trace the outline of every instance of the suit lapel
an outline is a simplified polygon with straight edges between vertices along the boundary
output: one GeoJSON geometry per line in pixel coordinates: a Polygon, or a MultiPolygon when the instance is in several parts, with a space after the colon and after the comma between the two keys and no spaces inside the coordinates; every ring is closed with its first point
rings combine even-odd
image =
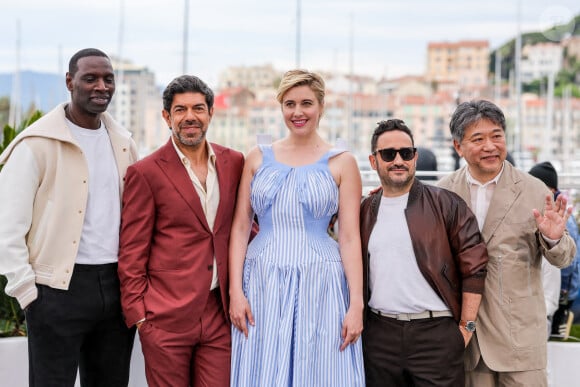
{"type": "Polygon", "coordinates": [[[163,149],[157,163],[162,171],[168,178],[185,202],[197,217],[199,221],[208,232],[211,232],[205,214],[201,205],[201,201],[187,172],[185,167],[176,152],[170,139],[163,149]]]}
{"type": "MultiPolygon", "coordinates": [[[[520,189],[514,178],[512,171],[512,167],[509,163],[505,163],[505,167],[496,187],[488,209],[485,221],[481,233],[486,244],[491,238],[498,227],[503,221],[510,208],[513,206],[520,194],[520,189]]],[[[457,193],[468,205],[473,212],[474,210],[471,205],[471,196],[468,184],[466,171],[468,167],[464,167],[454,179],[451,183],[451,190],[457,193]]]]}
{"type": "Polygon", "coordinates": [[[236,181],[232,176],[232,168],[229,164],[230,159],[225,154],[224,149],[220,147],[216,147],[212,145],[213,150],[216,155],[216,170],[219,188],[220,198],[214,222],[214,229],[217,230],[225,220],[230,221],[230,219],[224,219],[224,211],[228,211],[227,206],[231,203],[235,203],[235,196],[237,193],[236,187],[232,187],[232,181],[236,181]]]}
{"type": "Polygon", "coordinates": [[[498,182],[493,194],[487,213],[486,219],[483,228],[482,233],[485,243],[488,243],[498,227],[504,220],[507,214],[521,193],[521,189],[512,172],[513,167],[508,163],[504,163],[504,170],[498,182]]]}
{"type": "Polygon", "coordinates": [[[467,185],[466,167],[464,167],[455,178],[455,179],[451,184],[452,188],[451,190],[460,196],[467,204],[471,208],[471,196],[468,183],[467,185]]]}

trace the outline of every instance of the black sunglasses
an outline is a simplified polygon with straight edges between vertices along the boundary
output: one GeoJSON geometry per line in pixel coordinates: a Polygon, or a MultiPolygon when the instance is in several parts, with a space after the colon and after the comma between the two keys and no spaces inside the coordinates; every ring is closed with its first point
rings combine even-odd
{"type": "Polygon", "coordinates": [[[414,147],[408,147],[404,148],[397,149],[393,148],[386,148],[377,150],[372,154],[376,156],[377,153],[379,153],[383,161],[388,162],[392,162],[396,157],[397,153],[399,153],[401,157],[404,161],[408,161],[412,160],[415,155],[417,149],[414,147]]]}

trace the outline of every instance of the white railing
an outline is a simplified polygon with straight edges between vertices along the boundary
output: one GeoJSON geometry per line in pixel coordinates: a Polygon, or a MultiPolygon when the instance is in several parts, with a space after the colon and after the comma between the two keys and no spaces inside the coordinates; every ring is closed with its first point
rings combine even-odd
{"type": "MultiPolygon", "coordinates": [[[[558,183],[560,190],[566,192],[573,197],[580,197],[580,173],[558,173],[558,183]]],[[[372,170],[360,170],[363,188],[363,194],[367,194],[369,190],[378,187],[380,184],[376,171],[372,170]]],[[[424,176],[436,176],[439,178],[451,173],[450,171],[416,171],[416,175],[420,178],[424,176]]],[[[436,180],[426,180],[427,183],[436,183],[436,180]]]]}

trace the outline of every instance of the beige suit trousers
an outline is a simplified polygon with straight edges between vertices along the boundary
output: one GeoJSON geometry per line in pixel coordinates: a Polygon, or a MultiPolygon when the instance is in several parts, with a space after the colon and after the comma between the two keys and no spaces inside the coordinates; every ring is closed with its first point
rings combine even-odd
{"type": "Polygon", "coordinates": [[[466,371],[466,387],[548,387],[546,369],[510,372],[499,372],[489,369],[481,356],[476,367],[473,371],[466,371]]]}

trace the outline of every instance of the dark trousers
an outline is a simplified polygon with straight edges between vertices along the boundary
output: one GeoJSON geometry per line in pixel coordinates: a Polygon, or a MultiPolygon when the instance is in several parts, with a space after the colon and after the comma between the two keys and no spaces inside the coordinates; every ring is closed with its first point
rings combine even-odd
{"type": "Polygon", "coordinates": [[[380,386],[403,386],[407,387],[416,386],[443,386],[456,387],[465,385],[464,358],[464,340],[457,324],[452,317],[444,317],[406,321],[400,321],[391,318],[379,316],[369,311],[362,337],[366,380],[367,387],[380,386]]]}
{"type": "Polygon", "coordinates": [[[53,289],[47,286],[38,285],[38,298],[25,309],[28,332],[29,369],[29,383],[30,387],[49,386],[74,386],[78,368],[80,372],[80,379],[82,387],[95,386],[119,387],[128,385],[130,361],[135,331],[126,327],[122,314],[120,302],[120,287],[117,271],[117,263],[103,265],[75,265],[73,275],[68,290],[53,289]]]}
{"type": "Polygon", "coordinates": [[[150,387],[229,387],[230,383],[231,353],[231,325],[226,321],[218,288],[210,293],[202,316],[199,321],[192,321],[191,329],[179,333],[167,331],[156,325],[154,321],[145,321],[139,329],[139,336],[145,361],[145,367],[147,382],[150,387]]]}

